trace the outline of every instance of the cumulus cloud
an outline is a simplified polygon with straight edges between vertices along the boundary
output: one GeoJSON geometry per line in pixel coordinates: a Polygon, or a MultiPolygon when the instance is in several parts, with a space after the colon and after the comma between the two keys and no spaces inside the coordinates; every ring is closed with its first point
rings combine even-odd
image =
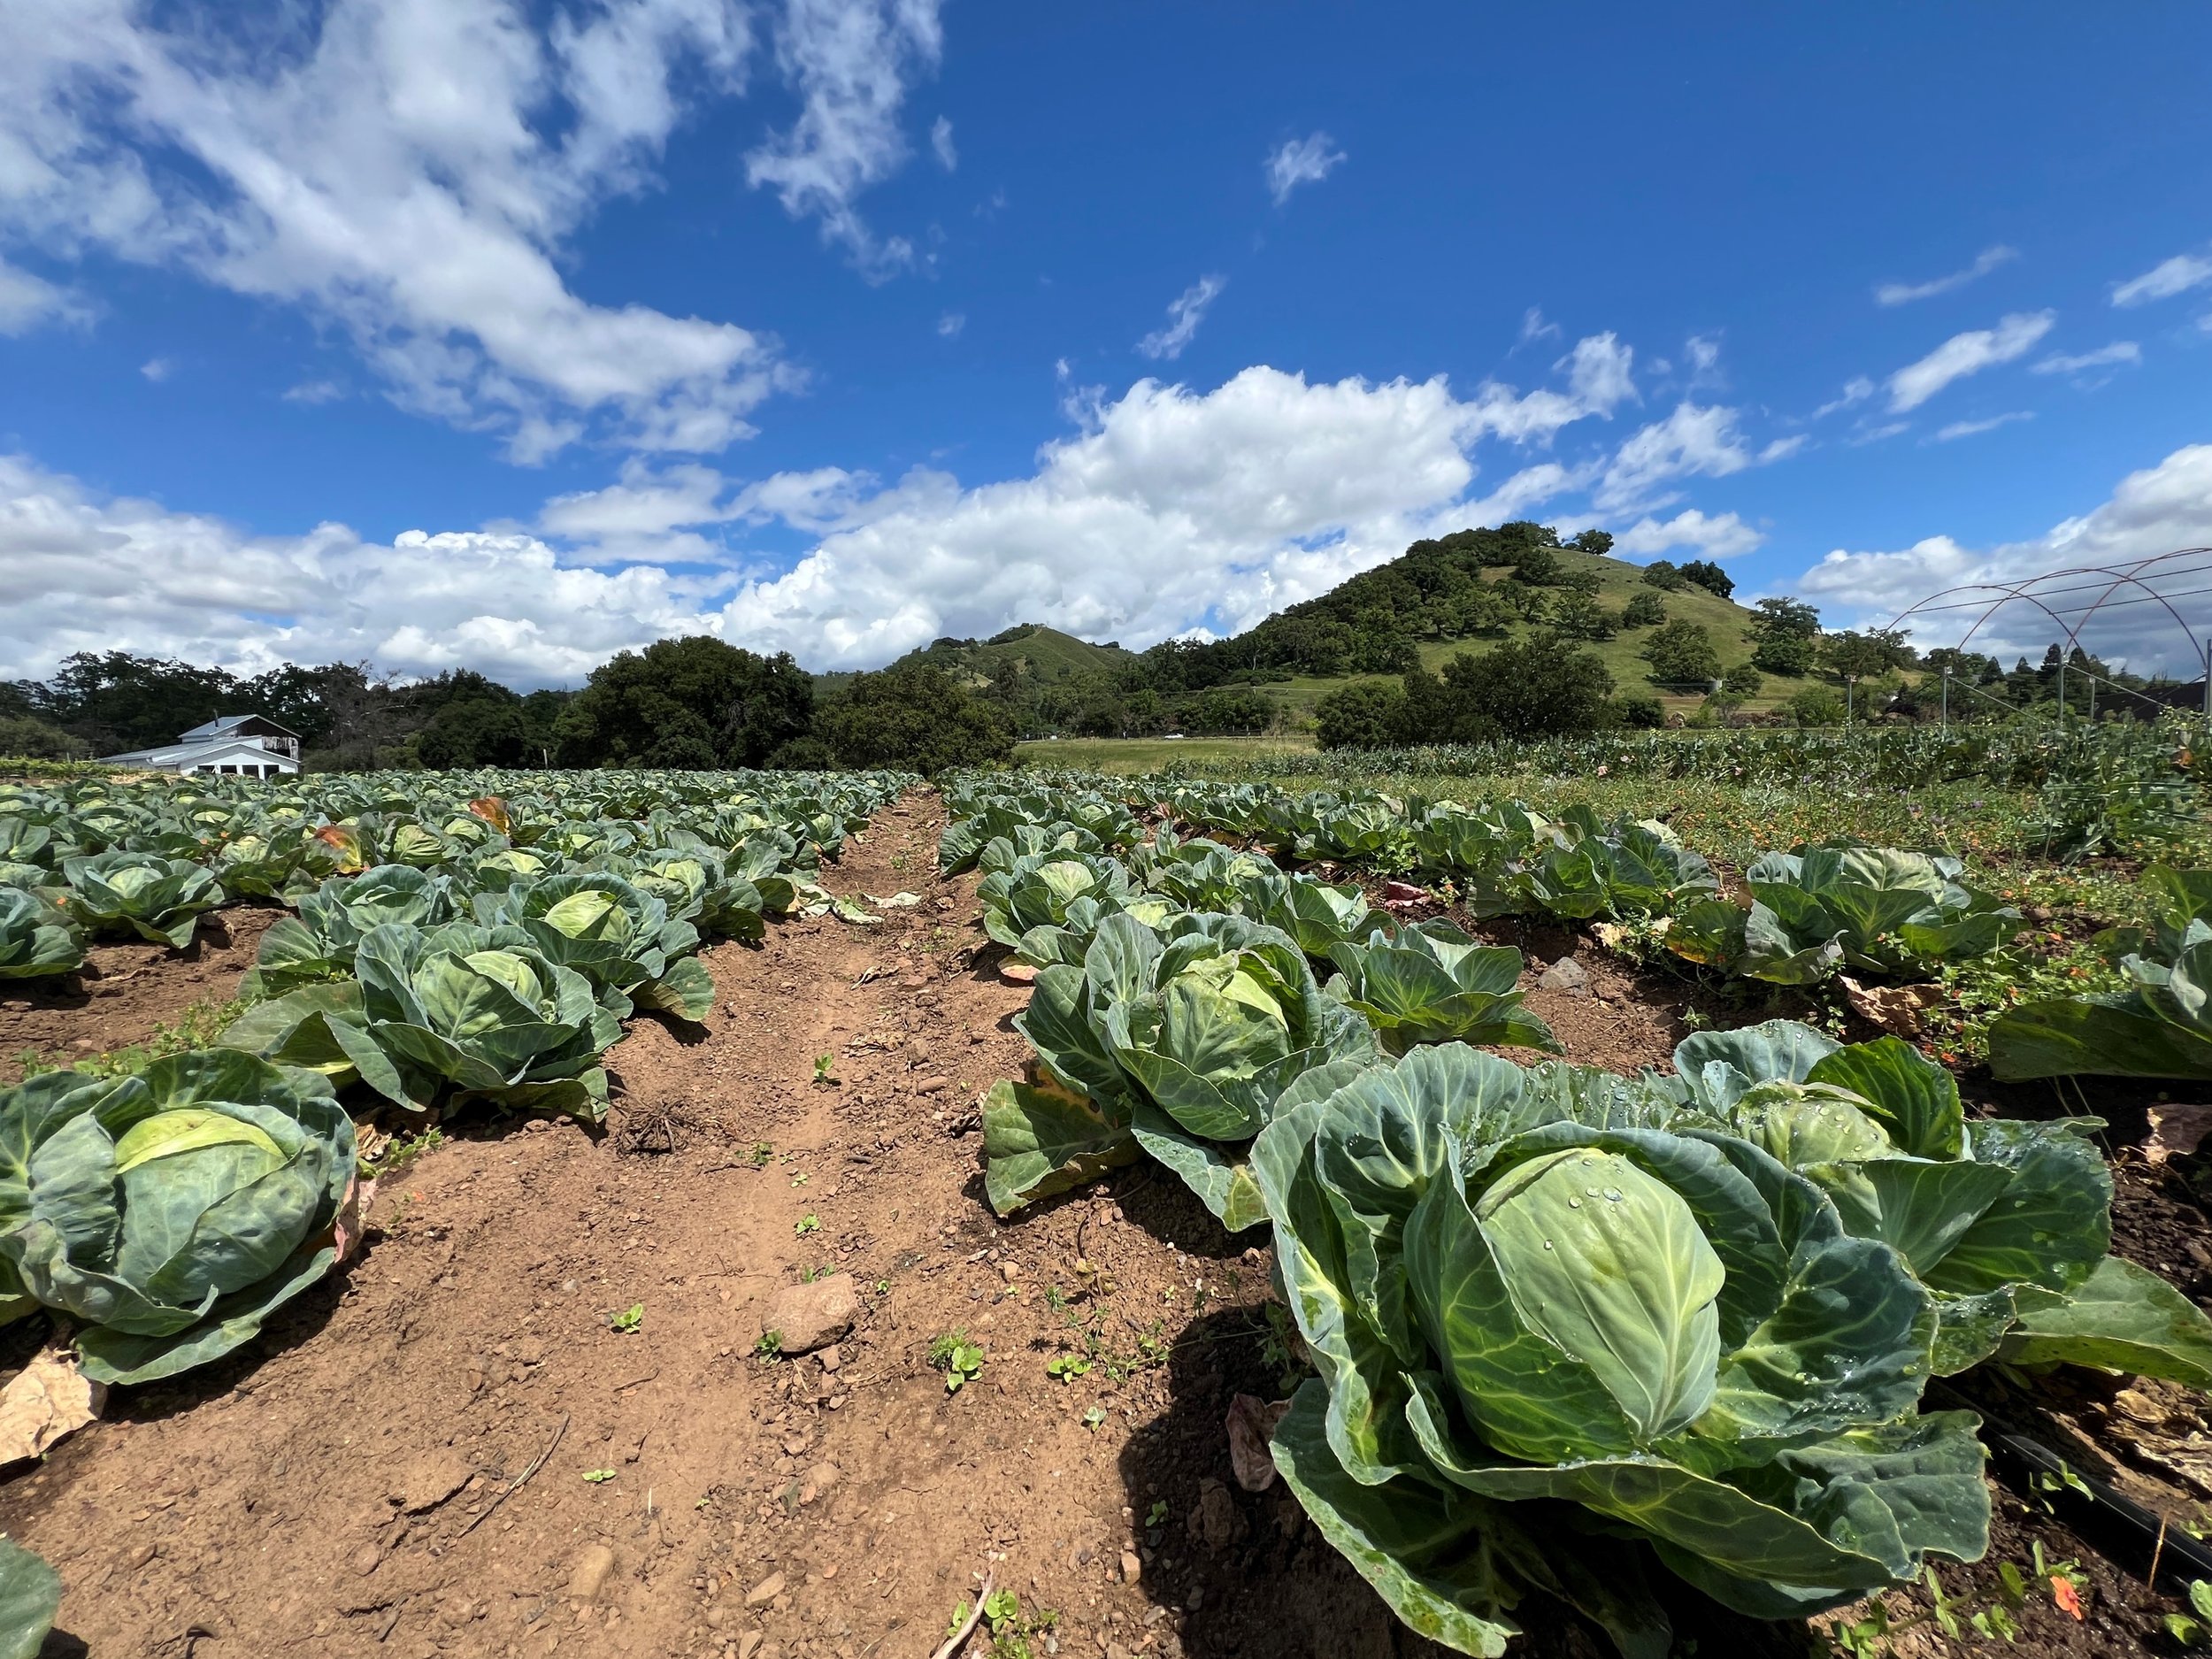
{"type": "Polygon", "coordinates": [[[1878,304],[1892,308],[1959,289],[2018,257],[2016,250],[2000,244],[1984,250],[1968,266],[1939,278],[1917,283],[1890,282],[1878,285],[1874,292],[1878,304]]]}
{"type": "Polygon", "coordinates": [[[1725,558],[1755,551],[1766,538],[1732,511],[1710,518],[1699,510],[1686,510],[1664,523],[1647,515],[1616,538],[1613,551],[1620,556],[1656,556],[1678,548],[1692,549],[1707,558],[1725,558]]]}
{"type": "Polygon", "coordinates": [[[45,676],[70,652],[129,648],[256,672],[288,659],[310,662],[370,658],[388,668],[421,674],[464,664],[523,686],[574,681],[607,656],[698,625],[700,613],[680,579],[650,565],[610,572],[571,566],[542,541],[519,534],[404,533],[389,544],[369,543],[342,525],[322,525],[300,536],[254,536],[213,517],[173,511],[147,501],[104,496],[18,457],[0,457],[0,675],[45,676]]]}
{"type": "Polygon", "coordinates": [[[1177,297],[1168,307],[1168,324],[1141,339],[1136,349],[1144,356],[1156,360],[1177,358],[1194,337],[1211,303],[1225,286],[1226,277],[1208,274],[1177,297]]]}
{"type": "Polygon", "coordinates": [[[1737,411],[1727,407],[1699,405],[1685,401],[1663,420],[1646,426],[1624,442],[1607,466],[1593,495],[1597,505],[1609,511],[1627,511],[1642,504],[1664,505],[1672,495],[1660,493],[1670,481],[1694,475],[1724,477],[1754,464],[1737,428],[1737,411]]]}
{"type": "Polygon", "coordinates": [[[2187,254],[2171,257],[2141,275],[2114,286],[2110,302],[2117,307],[2131,307],[2173,296],[2212,283],[2212,256],[2187,254]]]}
{"type": "Polygon", "coordinates": [[[2033,411],[2007,411],[1989,418],[1953,422],[1939,429],[1934,435],[1935,442],[1946,442],[1993,431],[2008,425],[2034,419],[2033,411]]]}
{"type": "MultiPolygon", "coordinates": [[[[741,0],[615,0],[550,16],[520,0],[332,0],[324,7],[204,11],[165,28],[174,12],[118,0],[20,0],[0,12],[0,237],[34,242],[53,258],[109,257],[188,272],[231,292],[302,308],[348,336],[396,402],[430,418],[505,434],[515,459],[532,460],[588,434],[645,449],[714,450],[749,433],[748,412],[792,378],[771,339],[733,323],[582,299],[564,273],[572,234],[608,198],[647,188],[669,136],[689,104],[741,92],[753,35],[741,0]]],[[[777,35],[778,59],[806,99],[798,124],[756,153],[753,173],[797,210],[834,217],[892,161],[881,123],[896,106],[895,73],[862,72],[872,53],[903,68],[935,58],[934,8],[913,0],[871,32],[852,7],[795,2],[777,35]]],[[[26,313],[23,283],[0,274],[0,325],[26,313]]]]}
{"type": "Polygon", "coordinates": [[[1271,194],[1277,205],[1284,204],[1292,192],[1301,185],[1320,181],[1348,158],[1325,132],[1317,131],[1302,139],[1286,141],[1269,154],[1263,164],[1263,172],[1271,194]]]}
{"type": "Polygon", "coordinates": [[[45,675],[67,651],[121,646],[252,669],[277,661],[365,657],[417,673],[464,662],[519,684],[572,683],[608,654],[670,634],[706,632],[762,650],[789,649],[813,668],[873,666],[941,634],[982,635],[1025,619],[1141,645],[1204,625],[1229,632],[1399,554],[1415,538],[1524,515],[1590,480],[1590,469],[1543,459],[1479,492],[1471,450],[1490,429],[1485,403],[1455,396],[1445,380],[1320,383],[1258,366],[1208,392],[1143,380],[1117,400],[1093,399],[1079,430],[1043,448],[1030,475],[966,488],[945,472],[920,468],[891,483],[834,466],[741,481],[704,463],[629,461],[614,484],[552,498],[531,526],[403,535],[382,544],[332,524],[296,535],[257,535],[211,518],[101,494],[22,459],[0,460],[0,675],[45,675]],[[749,527],[774,522],[817,538],[792,568],[772,576],[743,544],[749,527]]]}
{"type": "Polygon", "coordinates": [[[1955,380],[2024,356],[2049,332],[2055,321],[2055,311],[2048,311],[2007,315],[1993,329],[1970,331],[1956,334],[1921,359],[1894,373],[1888,380],[1891,413],[1902,413],[1922,405],[1955,380]]]}
{"type": "MultiPolygon", "coordinates": [[[[899,119],[910,78],[936,67],[943,48],[937,0],[789,0],[774,35],[777,62],[804,100],[801,117],[787,132],[772,137],[747,157],[747,179],[755,186],[770,185],[792,216],[818,218],[825,238],[846,246],[864,274],[881,280],[913,261],[913,247],[904,237],[879,240],[859,216],[855,202],[863,190],[891,175],[908,157],[899,119]]],[[[941,162],[951,152],[950,125],[942,119],[941,162]]]]}
{"type": "MultiPolygon", "coordinates": [[[[1940,589],[1981,583],[2016,583],[2050,571],[2122,565],[2188,548],[2212,545],[2212,443],[2178,449],[2157,465],[2125,476],[2104,503],[2032,540],[1976,550],[1945,534],[1931,535],[1899,551],[1833,551],[1798,580],[1796,591],[1828,610],[1830,625],[1884,622],[1940,589]]],[[[2093,649],[2142,671],[2195,672],[2194,649],[2154,603],[2132,603],[2102,611],[2083,637],[2093,649]]],[[[2055,637],[2055,623],[2024,603],[2014,601],[1976,634],[1974,647],[2007,656],[2040,649],[2055,637]]],[[[1924,648],[1953,643],[1981,613],[1978,604],[1927,614],[1914,625],[1915,638],[1924,648]]],[[[2200,632],[2212,621],[2204,595],[2183,595],[2172,601],[2200,632]]],[[[2075,593],[2050,601],[2062,612],[2081,603],[2075,593]]]]}

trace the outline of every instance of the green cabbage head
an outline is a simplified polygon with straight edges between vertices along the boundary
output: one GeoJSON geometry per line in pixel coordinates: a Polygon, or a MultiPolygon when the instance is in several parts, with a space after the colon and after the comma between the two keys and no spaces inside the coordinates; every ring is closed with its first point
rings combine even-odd
{"type": "Polygon", "coordinates": [[[113,932],[134,932],[149,941],[182,949],[189,946],[199,915],[223,903],[226,895],[215,876],[197,864],[150,853],[114,851],[63,860],[73,910],[96,928],[113,932]]]}
{"type": "Polygon", "coordinates": [[[329,1234],[355,1171],[355,1128],[322,1078],[220,1048],[159,1059],[137,1076],[111,1080],[65,1071],[39,1075],[0,1094],[0,1302],[19,1314],[41,1305],[74,1319],[85,1374],[105,1383],[135,1383],[168,1376],[220,1356],[253,1337],[272,1310],[323,1276],[336,1259],[329,1234]]]}
{"type": "MultiPolygon", "coordinates": [[[[1567,1504],[1647,1543],[1658,1562],[1726,1604],[1755,1617],[1800,1616],[1916,1578],[1930,1553],[1972,1560],[1985,1549],[1989,1510],[1971,1414],[1918,1412],[1937,1323],[1931,1296],[1890,1244],[1852,1236],[1822,1189],[1746,1140],[1713,1133],[1594,1128],[1558,1117],[1557,1097],[1508,1061],[1450,1044],[1292,1090],[1252,1150],[1288,1299],[1321,1375],[1302,1387],[1276,1441],[1279,1465],[1324,1531],[1414,1626],[1467,1653],[1500,1652],[1506,1603],[1466,1563],[1498,1553],[1498,1510],[1533,1504],[1528,1525],[1567,1504]],[[1441,1518],[1417,1550],[1373,1550],[1396,1516],[1423,1506],[1441,1518]]],[[[1607,1561],[1612,1584],[1593,1600],[1587,1580],[1562,1586],[1635,1653],[1652,1652],[1656,1607],[1633,1594],[1633,1556],[1607,1561]]]]}

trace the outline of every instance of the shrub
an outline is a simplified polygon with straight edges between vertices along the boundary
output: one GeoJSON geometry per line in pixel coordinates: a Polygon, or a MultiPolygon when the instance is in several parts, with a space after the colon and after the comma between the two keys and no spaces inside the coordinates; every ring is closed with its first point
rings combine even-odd
{"type": "Polygon", "coordinates": [[[1824,686],[1808,686],[1795,693],[1782,705],[1785,710],[1799,726],[1827,726],[1841,724],[1845,715],[1844,702],[1833,690],[1824,686]]]}
{"type": "Polygon", "coordinates": [[[1671,561],[1661,559],[1654,561],[1644,567],[1642,579],[1647,584],[1665,591],[1679,591],[1685,585],[1680,569],[1671,561]]]}
{"type": "Polygon", "coordinates": [[[1813,637],[1770,632],[1761,638],[1750,660],[1755,667],[1767,672],[1801,678],[1812,671],[1815,665],[1817,641],[1813,637]]]}
{"type": "Polygon", "coordinates": [[[1635,729],[1659,729],[1664,723],[1664,709],[1660,698],[1647,696],[1629,696],[1619,699],[1618,705],[1622,725],[1635,729]]]}
{"type": "Polygon", "coordinates": [[[1728,669],[1723,679],[1724,690],[1739,698],[1756,696],[1763,686],[1763,677],[1755,665],[1747,662],[1735,664],[1728,669]]]}
{"type": "Polygon", "coordinates": [[[1720,679],[1723,670],[1708,630],[1702,626],[1678,618],[1655,629],[1643,648],[1643,655],[1651,666],[1651,678],[1663,683],[1708,682],[1720,679]]]}
{"type": "Polygon", "coordinates": [[[1640,591],[1630,597],[1624,609],[1621,618],[1623,626],[1631,628],[1658,626],[1667,620],[1664,601],[1658,593],[1640,591]]]}
{"type": "Polygon", "coordinates": [[[1404,688],[1386,680],[1368,680],[1351,684],[1321,699],[1316,708],[1317,742],[1324,749],[1385,748],[1400,741],[1406,718],[1407,699],[1404,688]]]}

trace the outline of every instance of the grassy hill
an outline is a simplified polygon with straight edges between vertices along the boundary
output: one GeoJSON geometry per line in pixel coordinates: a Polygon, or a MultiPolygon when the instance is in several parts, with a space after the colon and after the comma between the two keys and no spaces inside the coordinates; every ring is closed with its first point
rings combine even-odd
{"type": "MultiPolygon", "coordinates": [[[[895,660],[891,668],[926,664],[956,674],[979,686],[994,679],[995,671],[1011,664],[1033,684],[1050,686],[1086,673],[1112,672],[1135,660],[1135,655],[1115,643],[1095,644],[1042,625],[1020,625],[987,641],[941,640],[895,660]]],[[[833,691],[853,678],[850,673],[818,674],[818,687],[833,691]]]]}
{"type": "MultiPolygon", "coordinates": [[[[1563,547],[1557,551],[1558,563],[1568,572],[1591,571],[1597,577],[1597,601],[1617,615],[1638,592],[1659,593],[1669,620],[1684,619],[1708,628],[1724,668],[1748,659],[1753,649],[1748,637],[1750,611],[1692,583],[1665,593],[1644,582],[1641,565],[1563,547]]],[[[1621,695],[1657,695],[1669,710],[1689,710],[1701,701],[1701,695],[1664,690],[1647,683],[1648,665],[1640,655],[1652,628],[1622,628],[1610,641],[1578,642],[1602,660],[1621,695]]],[[[1348,684],[1384,676],[1355,675],[1332,678],[1302,676],[1257,687],[1297,720],[1310,719],[1319,699],[1348,684]]],[[[1458,654],[1486,650],[1502,640],[1527,633],[1526,625],[1513,623],[1500,633],[1458,639],[1424,638],[1416,642],[1423,665],[1434,672],[1458,654]]],[[[1747,701],[1745,708],[1755,710],[1774,707],[1806,682],[1769,677],[1761,695],[1747,701]]],[[[1511,572],[1500,567],[1485,572],[1485,580],[1503,581],[1511,572]]]]}

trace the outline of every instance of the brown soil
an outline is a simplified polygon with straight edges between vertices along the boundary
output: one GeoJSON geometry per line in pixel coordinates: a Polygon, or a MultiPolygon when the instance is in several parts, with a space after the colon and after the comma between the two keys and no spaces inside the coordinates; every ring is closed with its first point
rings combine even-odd
{"type": "MultiPolygon", "coordinates": [[[[608,1129],[458,1127],[378,1194],[365,1251],[237,1356],[170,1384],[117,1392],[107,1417],[0,1491],[0,1526],[55,1563],[67,1587],[55,1651],[110,1656],[731,1655],[748,1659],[926,1659],[980,1573],[1058,1615],[1038,1655],[1237,1655],[1241,1659],[1432,1659],[1440,1651],[1402,1628],[1279,1491],[1248,1494],[1232,1480],[1222,1419],[1234,1394],[1283,1392],[1266,1315],[1270,1264],[1258,1232],[1229,1238],[1171,1177],[1141,1167],[1000,1225],[981,1203],[974,1098],[1028,1054],[1008,1022],[1027,994],[973,958],[973,878],[931,879],[941,805],[925,795],[883,817],[826,876],[840,894],[922,893],[872,928],[819,919],[774,926],[764,946],[711,949],[717,1008],[703,1028],[640,1020],[612,1055],[618,1102],[608,1129]],[[822,1270],[853,1274],[864,1309],[833,1363],[756,1355],[767,1299],[822,1270]],[[928,1360],[933,1339],[957,1329],[986,1351],[980,1375],[953,1394],[928,1360]],[[1056,1382],[1045,1368],[1061,1355],[1088,1358],[1089,1371],[1056,1382]],[[636,1304],[641,1328],[620,1334],[610,1317],[636,1304]]],[[[1585,948],[1592,995],[1537,994],[1575,1060],[1659,1064],[1681,1033],[1678,1005],[1651,1008],[1645,981],[1585,948]]],[[[2147,1652],[2157,1613],[2180,1605],[2098,1562],[2087,1624],[2031,1607],[2021,1652],[2070,1655],[2147,1652]]],[[[1806,1633],[1744,1624],[1675,1594],[1682,1630],[1705,1653],[1810,1653],[1806,1633]]],[[[2024,1566],[2032,1537],[2055,1558],[2093,1556],[2060,1523],[2008,1499],[1999,1548],[2024,1566]]],[[[242,959],[199,981],[181,962],[150,972],[142,1025],[228,987],[242,959]]],[[[1527,1604],[1528,1653],[1598,1659],[1604,1641],[1543,1602],[1527,1604]]],[[[100,999],[47,1010],[46,1047],[127,1030],[100,999]]],[[[5,1333],[12,1363],[39,1335],[35,1319],[5,1333]]],[[[1993,1564],[1953,1586],[1979,1593],[1993,1564]]]]}
{"type": "Polygon", "coordinates": [[[0,981],[0,1084],[18,1080],[25,1051],[59,1062],[144,1042],[158,1025],[173,1024],[194,1002],[226,1003],[234,999],[239,979],[253,964],[263,932],[287,911],[274,902],[238,905],[201,917],[192,944],[183,952],[142,941],[95,943],[81,970],[50,981],[0,981]]]}

